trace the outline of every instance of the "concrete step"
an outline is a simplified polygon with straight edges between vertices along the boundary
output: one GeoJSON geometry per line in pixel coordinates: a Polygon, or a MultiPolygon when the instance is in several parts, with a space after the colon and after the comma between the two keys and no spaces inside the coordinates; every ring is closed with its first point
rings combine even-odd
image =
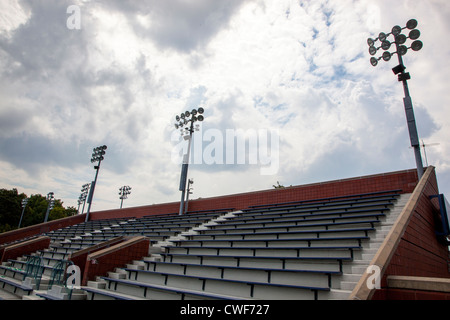
{"type": "Polygon", "coordinates": [[[328,292],[320,292],[319,295],[319,300],[347,300],[351,293],[351,291],[349,290],[336,289],[332,289],[328,292]]]}
{"type": "Polygon", "coordinates": [[[342,290],[346,290],[351,292],[355,287],[357,283],[358,282],[348,281],[342,281],[340,284],[340,289],[342,290]]]}
{"type": "Polygon", "coordinates": [[[148,257],[144,257],[143,260],[146,261],[152,262],[157,261],[162,261],[162,256],[159,254],[152,254],[152,255],[148,257]]]}
{"type": "Polygon", "coordinates": [[[350,266],[350,269],[345,269],[345,271],[357,274],[362,274],[366,272],[367,268],[370,263],[370,262],[367,263],[359,265],[356,265],[350,266]]]}
{"type": "Polygon", "coordinates": [[[133,264],[140,266],[144,266],[146,265],[144,261],[140,260],[133,260],[133,264]]]}
{"type": "Polygon", "coordinates": [[[357,282],[359,281],[362,276],[362,274],[355,274],[357,273],[351,274],[347,274],[345,273],[340,276],[340,277],[342,281],[357,282]]]}
{"type": "Polygon", "coordinates": [[[105,289],[106,287],[106,282],[102,281],[88,281],[87,284],[88,288],[89,287],[100,289],[105,289]]]}
{"type": "Polygon", "coordinates": [[[394,224],[397,220],[399,215],[402,211],[408,200],[411,195],[401,195],[399,199],[386,217],[380,219],[381,223],[380,225],[376,227],[376,232],[370,235],[370,241],[364,242],[363,249],[354,256],[354,260],[350,263],[343,263],[343,270],[344,273],[341,278],[338,291],[332,289],[328,297],[330,299],[339,299],[347,295],[348,296],[354,288],[360,278],[366,271],[372,260],[375,255],[394,224]]]}
{"type": "Polygon", "coordinates": [[[116,267],[114,270],[115,273],[118,273],[127,274],[127,273],[124,269],[120,267],[116,267]]]}
{"type": "Polygon", "coordinates": [[[124,279],[126,278],[126,274],[119,272],[108,272],[108,276],[113,279],[124,279]]]}
{"type": "Polygon", "coordinates": [[[126,266],[128,269],[139,270],[144,270],[144,266],[140,265],[132,264],[126,264],[126,266]]]}
{"type": "Polygon", "coordinates": [[[146,265],[144,261],[138,260],[133,260],[131,264],[126,264],[126,267],[130,269],[137,270],[144,270],[144,269],[146,265]]]}

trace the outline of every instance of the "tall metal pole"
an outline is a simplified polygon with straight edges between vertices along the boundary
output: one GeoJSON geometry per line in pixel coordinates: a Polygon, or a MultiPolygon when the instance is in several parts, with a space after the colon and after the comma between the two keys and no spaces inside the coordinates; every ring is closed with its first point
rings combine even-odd
{"type": "Polygon", "coordinates": [[[88,184],[84,184],[82,188],[82,194],[80,196],[80,200],[83,201],[83,205],[81,213],[82,215],[84,212],[84,210],[88,194],[89,189],[90,187],[90,183],[86,183],[88,184]]]}
{"type": "Polygon", "coordinates": [[[53,209],[54,203],[54,194],[53,192],[49,192],[47,196],[48,205],[44,221],[45,224],[48,220],[49,214],[52,209],[53,209]]]}
{"type": "Polygon", "coordinates": [[[184,211],[184,207],[186,191],[186,186],[190,154],[191,144],[194,131],[198,130],[198,128],[194,129],[194,122],[199,121],[201,122],[205,120],[203,114],[204,110],[201,106],[200,108],[191,110],[192,112],[187,111],[183,113],[179,117],[177,114],[176,118],[175,129],[181,129],[181,133],[186,139],[186,136],[184,136],[184,132],[187,131],[189,132],[188,138],[189,140],[187,153],[183,156],[183,160],[181,174],[179,189],[182,193],[181,194],[181,198],[179,211],[179,215],[183,215],[184,211]],[[184,127],[190,125],[187,127],[183,130],[184,127]]]}
{"type": "Polygon", "coordinates": [[[79,214],[79,210],[82,202],[83,201],[79,198],[77,202],[78,203],[77,214],[78,215],[79,214]]]}
{"type": "Polygon", "coordinates": [[[84,200],[81,214],[85,213],[84,212],[84,208],[86,203],[87,198],[87,194],[84,198],[84,200]]]}
{"type": "MultiPolygon", "coordinates": [[[[420,143],[418,135],[413,107],[412,100],[410,95],[408,86],[407,81],[410,78],[408,73],[405,73],[405,68],[403,62],[402,55],[398,54],[399,67],[401,65],[401,72],[399,76],[399,80],[403,83],[404,94],[405,96],[403,100],[407,121],[408,128],[411,144],[414,149],[417,171],[418,176],[418,180],[420,180],[424,173],[423,166],[422,158],[420,148],[420,143]]],[[[400,48],[397,40],[395,43],[396,44],[397,52],[399,52],[400,48]]]]}
{"type": "Polygon", "coordinates": [[[24,199],[23,198],[22,203],[23,209],[21,215],[20,221],[19,222],[18,229],[20,229],[21,225],[25,210],[29,200],[28,198],[24,199]]]}
{"type": "Polygon", "coordinates": [[[186,186],[188,171],[191,143],[194,129],[193,128],[194,121],[191,121],[191,125],[189,129],[189,136],[188,149],[186,154],[184,155],[182,167],[180,182],[180,186],[179,190],[183,193],[181,193],[181,198],[179,211],[179,215],[183,215],[186,190],[186,186]]]}
{"type": "Polygon", "coordinates": [[[188,211],[189,201],[189,197],[191,193],[192,195],[191,188],[192,183],[193,185],[193,180],[191,179],[188,180],[188,185],[186,195],[186,202],[185,206],[184,213],[187,213],[188,211]]]}
{"type": "Polygon", "coordinates": [[[87,210],[85,222],[88,222],[89,220],[90,210],[91,208],[94,191],[98,176],[101,160],[100,160],[97,166],[93,166],[96,170],[95,178],[94,181],[92,181],[90,190],[89,195],[87,200],[88,204],[88,208],[87,210]]]}

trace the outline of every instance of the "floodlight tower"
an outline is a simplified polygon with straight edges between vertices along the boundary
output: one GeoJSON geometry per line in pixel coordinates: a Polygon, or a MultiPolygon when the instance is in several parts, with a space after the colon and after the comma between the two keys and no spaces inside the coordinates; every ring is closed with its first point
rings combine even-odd
{"type": "Polygon", "coordinates": [[[54,198],[54,194],[53,192],[49,192],[47,195],[46,199],[48,203],[48,205],[44,221],[45,224],[48,220],[49,215],[50,211],[54,208],[54,203],[55,199],[54,198]]]}
{"type": "Polygon", "coordinates": [[[122,209],[123,204],[123,200],[128,198],[126,197],[132,192],[130,191],[132,188],[128,186],[124,186],[119,189],[119,193],[121,201],[120,209],[122,209]]]}
{"type": "Polygon", "coordinates": [[[82,198],[82,196],[81,194],[77,201],[78,206],[77,211],[77,216],[79,213],[79,209],[81,204],[84,202],[82,198]]]}
{"type": "Polygon", "coordinates": [[[27,206],[29,200],[30,199],[26,198],[24,199],[23,199],[21,203],[22,205],[23,211],[22,209],[21,217],[19,222],[18,229],[20,229],[22,221],[26,206],[27,206]]]}
{"type": "Polygon", "coordinates": [[[369,52],[373,57],[381,48],[384,52],[379,58],[371,57],[370,62],[373,67],[377,66],[379,60],[389,61],[394,54],[397,54],[399,65],[392,69],[395,75],[398,75],[398,81],[403,83],[403,87],[405,96],[403,100],[407,121],[411,145],[414,149],[417,168],[418,178],[420,180],[423,174],[423,166],[418,135],[414,113],[413,106],[408,87],[407,80],[411,79],[410,74],[405,72],[406,68],[403,63],[403,56],[411,49],[414,51],[418,51],[422,49],[423,45],[422,41],[418,40],[420,36],[420,31],[416,28],[418,24],[417,20],[411,18],[403,28],[397,25],[393,27],[390,33],[381,32],[376,39],[369,38],[367,42],[369,46],[369,52]],[[396,52],[391,53],[388,51],[393,43],[396,49],[396,52]],[[407,39],[413,40],[410,47],[405,46],[407,39]],[[401,33],[405,29],[410,30],[408,36],[401,33]],[[392,42],[387,39],[391,34],[394,38],[394,41],[392,42]],[[376,47],[376,41],[380,41],[381,45],[380,47],[376,47]]]}
{"type": "Polygon", "coordinates": [[[85,222],[89,221],[89,217],[93,196],[95,187],[100,167],[101,161],[104,160],[104,156],[106,152],[107,147],[108,146],[104,145],[93,149],[93,155],[92,153],[91,163],[99,163],[96,165],[94,165],[94,169],[96,169],[96,173],[94,181],[92,181],[90,190],[89,195],[87,201],[89,205],[88,206],[85,222]]]}
{"type": "Polygon", "coordinates": [[[78,202],[79,207],[78,208],[78,212],[80,206],[82,202],[83,204],[83,205],[82,209],[81,214],[83,214],[86,201],[88,193],[90,187],[90,183],[89,183],[82,185],[81,193],[78,202]]]}
{"type": "Polygon", "coordinates": [[[176,120],[175,127],[177,130],[180,129],[181,134],[184,138],[184,139],[189,141],[187,153],[183,157],[183,161],[180,182],[179,190],[182,192],[179,213],[179,215],[183,215],[185,198],[188,169],[189,164],[190,150],[193,132],[199,130],[199,125],[196,125],[194,130],[194,123],[198,121],[200,122],[204,121],[204,115],[203,117],[204,109],[201,107],[191,111],[187,111],[181,114],[176,116],[176,120]]]}

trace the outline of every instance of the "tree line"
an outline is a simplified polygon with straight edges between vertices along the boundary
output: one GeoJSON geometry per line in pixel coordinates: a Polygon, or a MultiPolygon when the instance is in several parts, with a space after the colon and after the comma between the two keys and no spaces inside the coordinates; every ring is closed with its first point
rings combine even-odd
{"type": "MultiPolygon", "coordinates": [[[[46,212],[47,212],[48,202],[45,196],[39,194],[29,197],[23,193],[19,193],[17,189],[13,188],[12,190],[0,189],[0,233],[14,230],[18,228],[23,209],[22,204],[22,200],[29,198],[23,214],[22,222],[20,226],[21,228],[45,222],[44,221],[46,212]]],[[[49,214],[48,221],[50,221],[76,215],[78,210],[74,207],[70,207],[65,208],[62,201],[59,199],[55,199],[54,203],[54,207],[49,214]]]]}

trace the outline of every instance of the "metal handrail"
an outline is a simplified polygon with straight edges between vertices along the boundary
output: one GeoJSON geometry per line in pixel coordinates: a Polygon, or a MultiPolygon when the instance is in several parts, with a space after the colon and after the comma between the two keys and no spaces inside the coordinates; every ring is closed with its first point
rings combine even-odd
{"type": "Polygon", "coordinates": [[[35,279],[36,283],[36,287],[37,291],[39,289],[42,276],[44,270],[44,266],[43,259],[41,256],[30,256],[27,261],[26,265],[25,272],[23,279],[24,280],[28,277],[35,279]]]}

